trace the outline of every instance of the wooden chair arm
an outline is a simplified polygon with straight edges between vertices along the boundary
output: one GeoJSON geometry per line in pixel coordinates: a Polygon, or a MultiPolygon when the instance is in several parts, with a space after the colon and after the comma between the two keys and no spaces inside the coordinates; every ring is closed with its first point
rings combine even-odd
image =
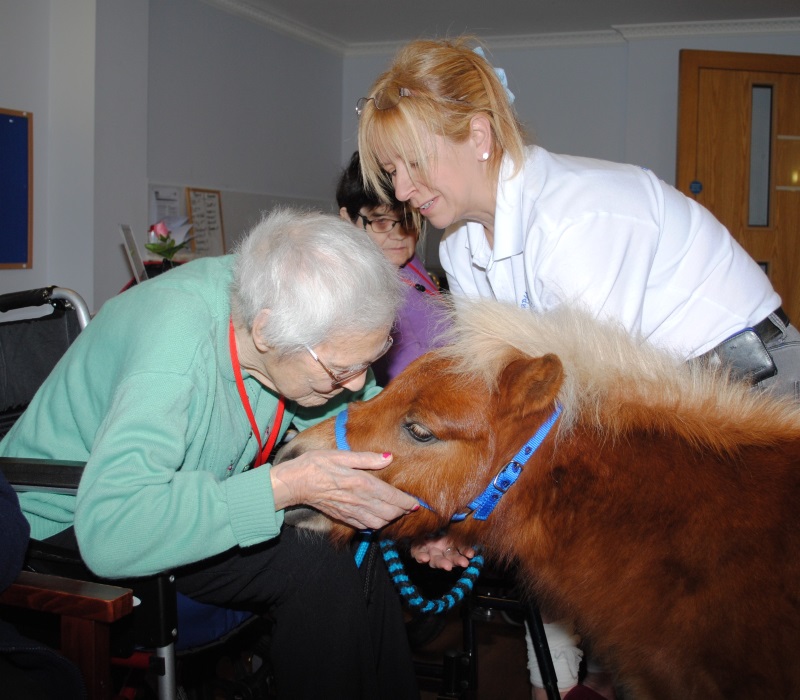
{"type": "Polygon", "coordinates": [[[0,594],[0,604],[101,622],[111,623],[130,613],[133,608],[133,595],[130,589],[105,584],[72,579],[38,573],[23,571],[12,585],[0,594]]]}
{"type": "Polygon", "coordinates": [[[112,693],[110,665],[110,625],[133,610],[133,594],[130,589],[104,584],[32,572],[22,572],[14,583],[0,594],[0,605],[54,614],[60,618],[61,653],[77,666],[84,680],[89,700],[110,700],[112,693]]]}

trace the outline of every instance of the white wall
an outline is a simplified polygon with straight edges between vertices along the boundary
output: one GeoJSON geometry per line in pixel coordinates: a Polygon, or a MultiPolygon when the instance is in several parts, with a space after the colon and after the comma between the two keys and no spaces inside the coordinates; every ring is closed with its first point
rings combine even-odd
{"type": "Polygon", "coordinates": [[[148,176],[153,182],[172,183],[245,193],[268,193],[272,196],[327,200],[333,197],[333,184],[340,165],[342,57],[328,50],[284,36],[263,25],[216,9],[197,0],[150,0],[150,43],[148,176]]]}
{"type": "MultiPolygon", "coordinates": [[[[505,69],[518,113],[534,140],[552,151],[639,164],[650,168],[671,184],[675,175],[679,52],[681,48],[759,53],[800,54],[800,31],[785,33],[717,34],[659,37],[638,36],[634,34],[610,42],[606,36],[595,45],[554,45],[549,41],[523,48],[495,48],[488,42],[492,63],[505,69]]],[[[342,162],[346,162],[356,145],[357,123],[354,107],[358,97],[367,95],[374,79],[389,66],[394,51],[345,56],[342,117],[342,162]]]]}
{"type": "Polygon", "coordinates": [[[57,284],[75,289],[92,301],[93,260],[94,134],[95,0],[0,0],[0,104],[5,108],[33,112],[33,175],[34,179],[33,244],[33,269],[0,271],[0,292],[57,284]]]}
{"type": "MultiPolygon", "coordinates": [[[[683,48],[757,53],[800,54],[800,33],[694,34],[683,36],[646,36],[642,30],[625,35],[624,30],[616,40],[605,35],[595,44],[570,44],[568,35],[563,46],[553,45],[550,38],[523,48],[494,47],[487,41],[492,63],[505,69],[518,113],[533,140],[552,151],[638,164],[649,168],[665,181],[675,184],[679,51],[683,48]]],[[[358,97],[367,95],[374,79],[389,66],[394,51],[352,56],[345,57],[342,117],[342,162],[346,161],[356,146],[357,122],[354,106],[358,97]]],[[[426,244],[425,263],[438,271],[437,231],[426,244]]]]}
{"type": "MultiPolygon", "coordinates": [[[[354,149],[357,123],[353,105],[390,61],[393,51],[387,48],[371,54],[342,56],[194,0],[0,0],[0,106],[34,114],[34,269],[0,271],[0,292],[55,283],[76,288],[95,309],[119,290],[130,275],[119,245],[118,222],[130,223],[142,233],[147,225],[147,187],[152,181],[218,189],[237,207],[225,236],[234,240],[267,203],[295,201],[325,208],[332,201],[336,178],[354,149]]],[[[540,143],[553,150],[647,165],[670,183],[674,181],[677,107],[678,52],[682,48],[800,54],[800,33],[792,22],[793,32],[670,36],[627,35],[614,42],[561,45],[546,42],[520,46],[489,46],[495,63],[506,68],[520,114],[540,143]]],[[[427,259],[435,265],[435,244],[427,259]]]]}
{"type": "MultiPolygon", "coordinates": [[[[55,283],[77,289],[95,311],[127,282],[131,275],[120,246],[118,223],[129,223],[143,236],[148,223],[147,200],[148,182],[166,182],[231,191],[222,198],[244,208],[229,212],[232,226],[247,225],[257,218],[262,208],[286,201],[317,208],[331,206],[340,160],[342,58],[329,51],[279,34],[264,26],[223,12],[197,0],[0,0],[0,106],[34,113],[34,257],[32,270],[0,270],[0,293],[55,283]]],[[[242,231],[225,229],[229,239],[236,239],[242,231]]]]}
{"type": "Polygon", "coordinates": [[[132,275],[121,245],[119,223],[130,224],[134,230],[143,234],[147,229],[147,154],[148,10],[148,2],[124,0],[97,0],[97,13],[95,93],[95,157],[94,242],[95,258],[93,288],[96,307],[120,291],[132,275]]]}

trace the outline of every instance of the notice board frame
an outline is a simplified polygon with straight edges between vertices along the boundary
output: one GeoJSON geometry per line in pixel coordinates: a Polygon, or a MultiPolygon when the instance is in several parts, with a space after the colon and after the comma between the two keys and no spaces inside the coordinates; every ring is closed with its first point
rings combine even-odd
{"type": "Polygon", "coordinates": [[[0,108],[0,269],[30,269],[33,265],[33,116],[31,112],[0,108]]]}

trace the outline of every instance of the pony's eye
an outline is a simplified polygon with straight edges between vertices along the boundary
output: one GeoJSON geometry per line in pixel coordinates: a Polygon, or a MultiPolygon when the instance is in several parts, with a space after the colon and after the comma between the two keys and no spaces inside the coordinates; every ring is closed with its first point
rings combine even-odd
{"type": "Polygon", "coordinates": [[[418,423],[407,423],[404,427],[407,432],[411,437],[413,439],[418,442],[429,442],[436,439],[434,434],[424,426],[418,423]]]}

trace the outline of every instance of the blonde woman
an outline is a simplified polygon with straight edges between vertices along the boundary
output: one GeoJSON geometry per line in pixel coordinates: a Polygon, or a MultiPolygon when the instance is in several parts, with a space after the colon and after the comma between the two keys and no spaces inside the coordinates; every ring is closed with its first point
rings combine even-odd
{"type": "MultiPolygon", "coordinates": [[[[493,68],[470,38],[416,41],[401,49],[389,69],[377,79],[366,97],[359,99],[359,148],[366,182],[377,192],[389,185],[397,196],[444,233],[439,255],[453,295],[496,298],[539,313],[565,303],[580,304],[598,317],[618,322],[639,339],[669,349],[687,360],[703,357],[709,363],[729,362],[736,373],[765,389],[796,396],[800,385],[800,335],[780,308],[781,300],[762,271],[713,215],[644,168],[549,152],[537,144],[528,146],[502,72],[493,68]]],[[[572,629],[553,625],[549,634],[563,692],[576,685],[580,655],[572,629]]],[[[443,542],[434,552],[429,545],[421,556],[435,566],[467,565],[466,558],[443,542]]],[[[534,684],[540,682],[535,668],[534,684]]]]}

